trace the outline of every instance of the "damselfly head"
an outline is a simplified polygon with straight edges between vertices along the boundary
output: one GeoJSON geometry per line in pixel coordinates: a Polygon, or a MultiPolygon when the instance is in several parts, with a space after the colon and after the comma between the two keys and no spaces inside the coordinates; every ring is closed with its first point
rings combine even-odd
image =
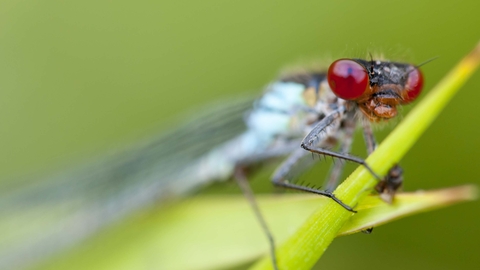
{"type": "Polygon", "coordinates": [[[396,105],[401,105],[409,103],[415,100],[421,92],[423,85],[423,76],[420,70],[414,65],[394,62],[356,59],[339,59],[332,63],[328,70],[327,77],[328,83],[332,91],[340,98],[354,102],[358,105],[361,110],[370,120],[375,121],[385,120],[395,117],[397,113],[396,105]]]}

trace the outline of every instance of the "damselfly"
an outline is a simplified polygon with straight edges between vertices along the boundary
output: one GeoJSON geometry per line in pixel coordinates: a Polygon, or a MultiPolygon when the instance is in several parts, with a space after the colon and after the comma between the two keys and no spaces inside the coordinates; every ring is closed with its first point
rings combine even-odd
{"type": "MultiPolygon", "coordinates": [[[[44,181],[32,181],[31,185],[9,190],[0,196],[0,229],[9,233],[0,240],[0,268],[9,268],[37,260],[75,243],[115,220],[138,208],[180,195],[213,181],[236,178],[252,205],[267,234],[268,230],[257,207],[247,181],[244,168],[275,157],[288,156],[275,172],[271,181],[277,186],[328,196],[350,211],[354,211],[351,207],[342,203],[333,193],[344,165],[340,162],[334,164],[326,185],[322,190],[298,184],[288,177],[291,171],[313,153],[350,161],[363,165],[376,177],[381,180],[362,159],[349,154],[354,131],[358,123],[362,125],[368,153],[374,152],[376,144],[371,127],[371,122],[387,121],[397,115],[397,106],[411,102],[420,94],[424,78],[416,65],[377,60],[341,59],[332,63],[327,72],[300,72],[286,75],[266,87],[264,94],[252,104],[252,99],[239,99],[199,114],[196,118],[167,134],[148,140],[129,149],[70,171],[51,176],[44,181]],[[329,150],[338,145],[339,152],[329,150]]],[[[390,176],[380,183],[378,189],[389,200],[401,183],[400,169],[396,168],[390,176]]],[[[273,257],[273,238],[269,235],[273,257]]]]}

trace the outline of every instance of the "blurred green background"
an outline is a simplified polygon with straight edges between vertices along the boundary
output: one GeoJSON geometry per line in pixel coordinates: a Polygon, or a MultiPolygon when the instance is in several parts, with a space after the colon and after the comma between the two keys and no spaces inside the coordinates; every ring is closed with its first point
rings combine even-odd
{"type": "MultiPolygon", "coordinates": [[[[387,58],[402,59],[419,63],[436,56],[441,57],[423,67],[427,92],[465,54],[480,40],[480,5],[479,1],[273,1],[26,1],[0,1],[0,164],[0,188],[13,187],[17,178],[60,169],[172,125],[175,116],[213,100],[261,88],[289,63],[307,62],[311,59],[351,56],[365,57],[368,52],[382,52],[387,58]]],[[[371,236],[357,235],[336,239],[319,264],[323,269],[471,269],[480,266],[478,241],[480,237],[479,201],[407,218],[376,229],[371,236]]],[[[477,119],[480,96],[480,72],[465,86],[402,162],[405,172],[405,190],[430,189],[469,183],[479,183],[480,130],[477,119]]],[[[378,137],[383,138],[389,132],[388,128],[378,131],[378,137]]]]}

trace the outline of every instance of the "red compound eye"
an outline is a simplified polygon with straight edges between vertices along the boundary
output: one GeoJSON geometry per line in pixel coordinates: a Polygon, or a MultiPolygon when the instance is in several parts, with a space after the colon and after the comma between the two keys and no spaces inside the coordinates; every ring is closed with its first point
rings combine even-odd
{"type": "Polygon", "coordinates": [[[408,103],[414,101],[419,95],[423,87],[423,76],[419,69],[415,68],[415,69],[408,73],[408,77],[407,82],[405,87],[407,92],[405,96],[404,97],[404,103],[408,103]]]}
{"type": "Polygon", "coordinates": [[[356,62],[352,60],[348,59],[339,59],[331,64],[328,70],[327,79],[330,86],[335,95],[343,99],[348,100],[352,100],[357,98],[361,96],[366,90],[369,85],[369,81],[368,72],[363,66],[356,62]]]}

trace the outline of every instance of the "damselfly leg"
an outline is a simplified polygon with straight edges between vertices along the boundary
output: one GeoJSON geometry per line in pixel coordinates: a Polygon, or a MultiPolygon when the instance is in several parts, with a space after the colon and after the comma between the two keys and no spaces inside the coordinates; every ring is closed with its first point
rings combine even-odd
{"type": "Polygon", "coordinates": [[[383,181],[381,181],[376,185],[375,189],[380,195],[383,200],[388,203],[392,203],[395,195],[398,190],[402,187],[403,181],[403,171],[401,167],[396,164],[389,172],[383,181]]]}
{"type": "MultiPolygon", "coordinates": [[[[344,120],[343,127],[343,135],[338,143],[340,144],[339,151],[341,153],[349,153],[350,151],[353,140],[353,135],[355,130],[356,124],[356,120],[354,119],[354,115],[350,115],[344,120]]],[[[331,168],[326,184],[325,191],[333,192],[337,186],[345,164],[344,162],[336,162],[331,168]]]]}
{"type": "MultiPolygon", "coordinates": [[[[358,157],[325,149],[325,146],[321,147],[316,146],[321,142],[329,142],[326,138],[329,133],[329,129],[335,129],[335,128],[345,112],[345,107],[340,107],[322,119],[305,138],[302,142],[301,147],[309,152],[329,156],[335,158],[354,162],[364,166],[372,175],[380,181],[383,181],[368,165],[364,160],[358,157]]],[[[279,168],[273,176],[272,181],[274,185],[286,188],[293,189],[325,196],[330,198],[349,211],[354,212],[353,208],[344,203],[333,194],[331,190],[321,190],[291,183],[286,179],[288,173],[291,169],[307,152],[303,151],[294,151],[279,168]]],[[[353,126],[348,127],[349,131],[346,133],[347,135],[342,143],[344,148],[350,148],[351,142],[351,136],[355,127],[353,115],[350,113],[346,115],[351,117],[350,121],[346,121],[353,126]]],[[[335,165],[332,170],[335,175],[330,178],[330,188],[334,187],[338,181],[338,178],[343,167],[343,165],[335,165]]]]}
{"type": "Polygon", "coordinates": [[[237,166],[234,173],[234,177],[253,210],[256,217],[261,226],[264,233],[267,237],[269,243],[273,269],[278,270],[276,257],[275,250],[275,243],[273,235],[272,235],[268,226],[259,208],[254,195],[247,178],[245,174],[244,168],[237,166]]]}
{"type": "MultiPolygon", "coordinates": [[[[403,169],[396,163],[389,171],[382,181],[379,182],[375,188],[375,189],[380,195],[383,200],[388,203],[392,203],[395,193],[402,187],[403,181],[403,169]]],[[[364,120],[363,125],[363,131],[365,142],[367,149],[369,155],[375,150],[376,146],[376,141],[374,135],[372,131],[370,122],[364,120]]]]}

